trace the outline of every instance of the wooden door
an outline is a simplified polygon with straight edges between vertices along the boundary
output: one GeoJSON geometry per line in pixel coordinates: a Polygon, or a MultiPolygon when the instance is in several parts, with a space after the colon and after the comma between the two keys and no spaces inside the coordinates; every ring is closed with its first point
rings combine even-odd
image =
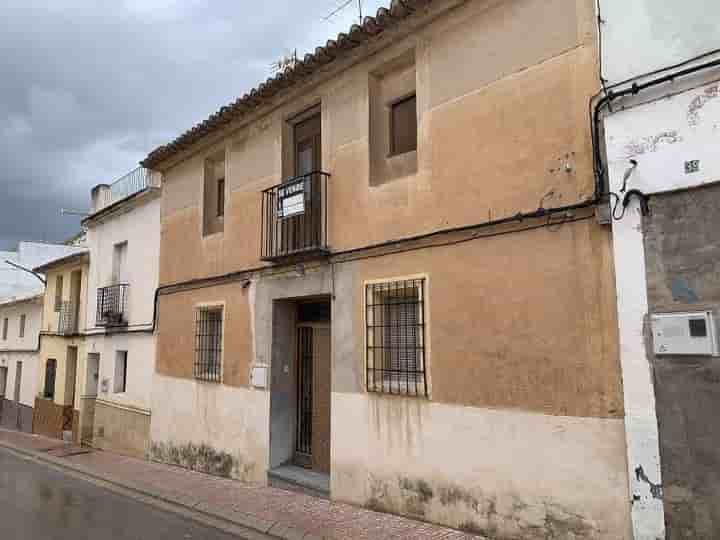
{"type": "Polygon", "coordinates": [[[331,378],[330,347],[330,328],[328,324],[298,324],[297,333],[297,356],[296,360],[297,402],[295,464],[326,474],[330,473],[330,422],[331,378]]]}
{"type": "Polygon", "coordinates": [[[293,151],[294,171],[294,178],[287,181],[292,181],[301,186],[304,194],[304,207],[301,213],[283,219],[282,225],[281,252],[291,253],[314,248],[319,246],[322,223],[321,195],[320,190],[322,186],[319,175],[313,174],[321,170],[321,117],[319,113],[294,125],[293,132],[294,147],[293,151]]]}

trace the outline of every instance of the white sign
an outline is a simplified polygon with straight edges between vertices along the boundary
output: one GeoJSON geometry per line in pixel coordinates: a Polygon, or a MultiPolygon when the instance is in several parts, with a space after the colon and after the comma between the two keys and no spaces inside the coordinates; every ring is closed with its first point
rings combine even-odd
{"type": "Polygon", "coordinates": [[[285,218],[301,214],[305,211],[304,183],[301,182],[278,189],[278,217],[285,218]]]}

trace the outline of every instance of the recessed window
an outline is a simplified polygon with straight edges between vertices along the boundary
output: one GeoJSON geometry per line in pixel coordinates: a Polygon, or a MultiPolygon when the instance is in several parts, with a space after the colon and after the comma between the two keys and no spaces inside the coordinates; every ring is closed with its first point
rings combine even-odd
{"type": "Polygon", "coordinates": [[[223,220],[225,209],[225,188],[226,184],[225,163],[225,158],[224,153],[219,153],[205,160],[204,171],[203,217],[203,235],[209,235],[225,231],[223,220]]]}
{"type": "Polygon", "coordinates": [[[24,339],[25,334],[26,320],[26,316],[27,315],[23,314],[20,316],[19,337],[24,339]]]}
{"type": "Polygon", "coordinates": [[[56,359],[48,359],[46,362],[45,371],[44,388],[43,395],[45,398],[52,399],[54,398],[54,394],[56,373],[56,359]]]}
{"type": "Polygon", "coordinates": [[[416,96],[412,95],[393,103],[390,107],[390,155],[398,155],[417,150],[417,119],[416,96]]]}
{"type": "Polygon", "coordinates": [[[690,337],[707,337],[707,327],[705,319],[690,319],[689,323],[690,337]]]}
{"type": "Polygon", "coordinates": [[[114,393],[125,393],[127,389],[127,351],[116,351],[116,355],[114,379],[114,393]]]}
{"type": "Polygon", "coordinates": [[[60,312],[62,303],[63,291],[63,275],[57,275],[55,283],[55,293],[54,312],[60,312]]]}
{"type": "Polygon", "coordinates": [[[2,333],[2,338],[4,341],[7,340],[8,328],[9,324],[9,320],[8,318],[4,318],[3,322],[2,333]]]}
{"type": "Polygon", "coordinates": [[[214,307],[201,307],[196,310],[195,355],[193,374],[196,379],[212,382],[221,382],[222,345],[223,325],[223,307],[212,306],[214,307]]]}
{"type": "Polygon", "coordinates": [[[427,389],[425,349],[425,320],[424,313],[425,291],[425,279],[414,279],[370,284],[366,285],[367,391],[414,396],[427,396],[427,389]]]}
{"type": "Polygon", "coordinates": [[[217,182],[217,217],[224,217],[225,203],[225,178],[220,178],[217,182]]]}

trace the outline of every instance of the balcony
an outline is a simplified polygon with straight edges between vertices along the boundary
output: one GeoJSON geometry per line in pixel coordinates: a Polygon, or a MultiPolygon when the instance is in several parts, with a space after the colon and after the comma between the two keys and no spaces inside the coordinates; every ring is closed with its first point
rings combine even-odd
{"type": "Polygon", "coordinates": [[[125,284],[117,284],[97,289],[97,303],[96,326],[102,326],[107,327],[128,325],[126,309],[129,285],[125,284]]]}
{"type": "Polygon", "coordinates": [[[78,311],[79,311],[77,303],[68,301],[62,301],[59,306],[58,329],[58,334],[65,335],[73,335],[78,333],[78,311]]]}
{"type": "Polygon", "coordinates": [[[278,262],[324,256],[329,253],[327,242],[327,190],[329,174],[324,172],[313,172],[284,182],[262,191],[261,260],[278,262]]]}
{"type": "Polygon", "coordinates": [[[159,187],[160,184],[159,175],[148,169],[139,167],[120,178],[111,184],[101,184],[93,188],[92,195],[93,206],[92,211],[94,213],[114,204],[132,195],[153,187],[159,187]]]}

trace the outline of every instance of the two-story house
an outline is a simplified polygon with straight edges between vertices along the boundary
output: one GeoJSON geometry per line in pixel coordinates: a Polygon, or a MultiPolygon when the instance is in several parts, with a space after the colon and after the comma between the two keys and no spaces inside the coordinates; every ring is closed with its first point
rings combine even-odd
{"type": "Polygon", "coordinates": [[[339,500],[501,537],[627,538],[631,532],[610,230],[594,218],[603,184],[595,180],[588,103],[600,88],[594,0],[398,0],[322,46],[168,144],[150,153],[142,164],[163,174],[156,372],[152,399],[151,457],[245,481],[303,489],[339,500]]]}
{"type": "Polygon", "coordinates": [[[57,438],[63,438],[78,441],[81,425],[79,384],[84,384],[84,378],[77,375],[84,373],[85,364],[84,329],[86,325],[86,303],[89,256],[87,249],[82,248],[69,255],[48,262],[35,268],[35,272],[45,274],[47,282],[44,299],[40,337],[40,364],[37,375],[40,392],[36,398],[33,416],[33,432],[57,438]]]}
{"type": "Polygon", "coordinates": [[[95,447],[141,457],[146,456],[149,437],[151,388],[155,361],[154,300],[157,286],[160,237],[160,215],[159,184],[146,169],[139,168],[131,172],[109,185],[101,184],[92,189],[92,213],[83,220],[91,259],[88,281],[87,312],[87,327],[85,331],[86,371],[80,409],[86,413],[81,438],[95,447]]]}
{"type": "Polygon", "coordinates": [[[44,295],[35,293],[29,295],[0,300],[0,427],[31,432],[34,402],[38,389],[37,371],[39,363],[39,336],[44,295]]]}

